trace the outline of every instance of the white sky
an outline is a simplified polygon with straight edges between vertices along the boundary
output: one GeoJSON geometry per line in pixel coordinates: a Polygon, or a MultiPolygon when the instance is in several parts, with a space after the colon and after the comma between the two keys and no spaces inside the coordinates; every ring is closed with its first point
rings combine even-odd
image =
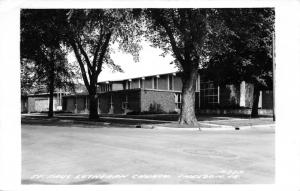
{"type": "Polygon", "coordinates": [[[131,54],[125,54],[121,52],[116,50],[114,54],[112,54],[112,58],[116,64],[120,65],[124,71],[124,73],[116,72],[112,72],[109,68],[105,67],[99,76],[98,81],[102,81],[115,80],[130,78],[139,77],[149,75],[153,75],[157,74],[173,72],[177,71],[176,66],[169,63],[175,59],[170,55],[164,56],[166,57],[160,56],[162,50],[150,46],[150,42],[144,41],[143,40],[142,45],[143,49],[141,50],[140,55],[139,62],[134,62],[131,54]]]}
{"type": "MultiPolygon", "coordinates": [[[[115,63],[116,64],[120,65],[124,72],[124,73],[117,72],[113,72],[109,67],[104,66],[102,71],[99,76],[98,81],[105,81],[118,80],[137,77],[173,72],[177,71],[177,68],[169,63],[175,59],[171,55],[167,55],[164,57],[160,56],[163,51],[158,48],[154,48],[150,46],[150,42],[143,41],[141,42],[142,48],[140,52],[139,62],[134,62],[132,54],[126,54],[114,48],[114,52],[111,56],[115,63]]],[[[78,64],[75,58],[74,53],[71,53],[68,58],[70,62],[78,64]]],[[[112,46],[117,47],[118,46],[112,46]]]]}

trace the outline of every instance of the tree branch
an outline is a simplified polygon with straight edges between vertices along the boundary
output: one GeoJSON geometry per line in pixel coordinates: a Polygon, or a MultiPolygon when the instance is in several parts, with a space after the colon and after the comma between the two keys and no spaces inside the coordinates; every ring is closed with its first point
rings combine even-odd
{"type": "Polygon", "coordinates": [[[94,56],[92,64],[93,64],[93,69],[97,68],[96,67],[96,65],[98,57],[99,52],[101,45],[101,43],[103,39],[104,34],[103,36],[102,31],[101,29],[100,35],[97,46],[94,53],[94,56]]]}
{"type": "Polygon", "coordinates": [[[175,39],[169,26],[163,21],[162,20],[163,18],[160,19],[160,24],[164,27],[168,36],[170,40],[171,45],[174,53],[176,57],[181,64],[183,64],[185,61],[182,57],[180,53],[179,48],[177,47],[175,39]]]}
{"type": "Polygon", "coordinates": [[[86,73],[84,66],[84,63],[82,62],[80,54],[79,55],[78,47],[77,47],[75,42],[73,38],[72,40],[72,37],[68,37],[71,45],[73,49],[78,62],[80,67],[83,79],[86,87],[89,89],[90,85],[90,84],[87,78],[86,73]]]}
{"type": "Polygon", "coordinates": [[[106,35],[105,40],[105,41],[102,47],[101,46],[101,50],[98,61],[97,62],[97,68],[96,72],[97,76],[99,75],[102,70],[103,58],[104,60],[105,54],[109,45],[110,37],[111,39],[112,32],[110,32],[106,35]]]}
{"type": "Polygon", "coordinates": [[[87,54],[83,48],[80,42],[78,40],[77,42],[78,46],[81,53],[84,57],[85,59],[85,63],[86,61],[89,70],[92,70],[92,67],[89,59],[87,54]]]}

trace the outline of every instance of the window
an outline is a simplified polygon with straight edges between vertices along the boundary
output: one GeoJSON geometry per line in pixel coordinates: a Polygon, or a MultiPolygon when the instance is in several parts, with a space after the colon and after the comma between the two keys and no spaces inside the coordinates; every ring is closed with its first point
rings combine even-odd
{"type": "Polygon", "coordinates": [[[201,82],[200,85],[200,104],[202,108],[210,108],[216,106],[218,103],[219,105],[219,90],[218,86],[214,85],[213,82],[209,81],[205,81],[207,82],[201,82]]]}
{"type": "Polygon", "coordinates": [[[175,105],[176,109],[181,109],[182,101],[182,94],[180,93],[175,93],[175,105]]]}
{"type": "Polygon", "coordinates": [[[152,78],[154,79],[154,89],[157,89],[158,83],[158,78],[156,77],[152,78]]]}
{"type": "Polygon", "coordinates": [[[173,76],[171,75],[169,75],[169,90],[173,90],[173,76]]]}

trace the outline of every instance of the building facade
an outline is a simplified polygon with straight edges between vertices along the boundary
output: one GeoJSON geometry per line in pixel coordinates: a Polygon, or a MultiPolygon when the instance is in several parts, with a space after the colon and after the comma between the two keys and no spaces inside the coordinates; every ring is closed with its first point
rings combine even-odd
{"type": "MultiPolygon", "coordinates": [[[[99,82],[97,91],[98,101],[98,113],[113,114],[146,113],[172,113],[179,112],[182,102],[182,92],[181,72],[169,73],[115,81],[111,81],[99,82]]],[[[195,102],[195,108],[197,112],[204,113],[213,113],[220,114],[224,111],[234,111],[238,113],[249,112],[253,98],[253,85],[243,82],[239,84],[231,84],[220,86],[215,84],[199,74],[196,81],[195,102]]],[[[89,113],[89,100],[87,94],[77,94],[71,95],[63,96],[63,110],[68,112],[77,113],[89,113]]],[[[260,94],[259,108],[261,114],[271,114],[273,106],[273,95],[272,91],[262,91],[260,94]]]]}

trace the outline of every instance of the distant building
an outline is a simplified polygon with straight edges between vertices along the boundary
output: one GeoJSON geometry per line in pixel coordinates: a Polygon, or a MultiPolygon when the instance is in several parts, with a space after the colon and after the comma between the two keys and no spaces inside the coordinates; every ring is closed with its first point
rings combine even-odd
{"type": "MultiPolygon", "coordinates": [[[[35,94],[23,95],[21,97],[21,112],[24,113],[43,112],[47,112],[49,109],[49,102],[50,98],[49,97],[49,93],[37,93],[39,94],[35,94]]],[[[62,97],[67,94],[64,92],[54,92],[53,103],[53,111],[62,111],[62,97]]]]}
{"type": "MultiPolygon", "coordinates": [[[[26,113],[43,112],[47,112],[49,109],[50,94],[47,92],[47,88],[45,85],[44,87],[37,89],[38,88],[33,89],[30,93],[26,92],[21,95],[21,113],[26,113]]],[[[55,89],[53,100],[53,110],[56,111],[63,111],[63,96],[66,96],[72,94],[71,92],[75,93],[77,95],[82,94],[87,95],[87,91],[84,85],[80,84],[76,84],[75,86],[75,90],[71,90],[70,88],[67,88],[67,91],[59,88],[55,89]]]]}

